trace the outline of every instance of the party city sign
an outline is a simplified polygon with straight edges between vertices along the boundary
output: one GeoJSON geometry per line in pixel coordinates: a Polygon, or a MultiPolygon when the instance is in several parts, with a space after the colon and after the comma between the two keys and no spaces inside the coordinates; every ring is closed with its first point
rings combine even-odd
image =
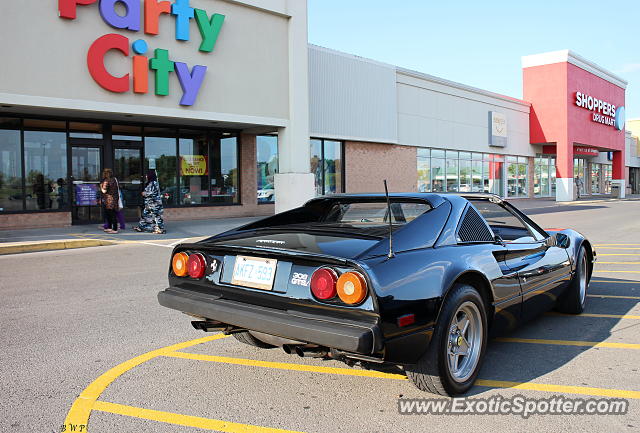
{"type": "MultiPolygon", "coordinates": [[[[207,71],[207,66],[195,65],[191,68],[185,63],[171,60],[168,49],[155,48],[152,59],[145,57],[150,48],[145,40],[139,38],[133,42],[123,35],[111,33],[100,37],[92,43],[87,54],[87,63],[90,75],[100,86],[109,91],[117,93],[133,92],[140,94],[149,93],[149,71],[153,70],[155,95],[163,96],[170,95],[169,80],[170,73],[175,73],[180,83],[183,93],[180,104],[188,107],[195,103],[207,71]],[[131,89],[130,73],[117,77],[108,72],[104,64],[104,57],[111,49],[120,52],[125,58],[130,56],[130,50],[134,53],[131,60],[131,68],[133,79],[133,89],[131,89]]],[[[78,7],[99,3],[99,11],[103,20],[112,27],[137,32],[143,27],[146,35],[157,35],[159,31],[159,20],[162,13],[171,16],[175,19],[175,38],[179,41],[189,41],[191,37],[190,32],[190,23],[194,18],[202,38],[198,50],[205,53],[212,52],[226,16],[219,14],[209,15],[205,10],[191,8],[188,0],[161,1],[155,0],[144,0],[144,10],[141,10],[141,0],[58,0],[59,17],[75,21],[78,7]],[[126,12],[123,16],[115,10],[118,3],[125,7],[126,12]]]]}

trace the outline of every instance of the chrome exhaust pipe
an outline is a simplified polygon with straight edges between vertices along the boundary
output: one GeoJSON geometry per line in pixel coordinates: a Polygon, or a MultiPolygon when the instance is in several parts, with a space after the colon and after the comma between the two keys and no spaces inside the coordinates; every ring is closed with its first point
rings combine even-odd
{"type": "Polygon", "coordinates": [[[305,345],[295,346],[295,352],[298,356],[302,357],[306,357],[323,358],[327,357],[328,353],[327,349],[322,347],[317,346],[305,345]]]}
{"type": "Polygon", "coordinates": [[[190,321],[194,329],[201,330],[205,332],[209,332],[222,331],[226,329],[228,326],[220,322],[204,321],[190,321]]]}
{"type": "Polygon", "coordinates": [[[283,344],[282,347],[285,353],[289,355],[290,355],[295,352],[295,349],[296,345],[288,344],[283,344]]]}

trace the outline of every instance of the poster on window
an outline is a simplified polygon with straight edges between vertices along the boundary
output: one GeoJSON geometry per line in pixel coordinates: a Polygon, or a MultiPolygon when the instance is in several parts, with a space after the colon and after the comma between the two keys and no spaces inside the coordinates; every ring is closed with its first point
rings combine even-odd
{"type": "Polygon", "coordinates": [[[180,176],[204,176],[208,175],[208,166],[207,157],[203,155],[181,155],[180,158],[180,176]]]}
{"type": "Polygon", "coordinates": [[[76,206],[93,206],[97,205],[98,189],[98,184],[75,184],[75,190],[76,206]]]}

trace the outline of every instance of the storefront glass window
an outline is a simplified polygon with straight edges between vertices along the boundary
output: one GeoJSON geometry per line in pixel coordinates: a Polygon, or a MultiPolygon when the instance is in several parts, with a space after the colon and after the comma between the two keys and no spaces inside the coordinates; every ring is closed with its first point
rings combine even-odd
{"type": "Polygon", "coordinates": [[[604,176],[604,193],[607,194],[611,194],[612,171],[612,165],[608,164],[604,164],[602,165],[604,176]]]}
{"type": "MultiPolygon", "coordinates": [[[[212,201],[219,203],[223,203],[232,204],[239,203],[239,184],[238,161],[238,141],[236,136],[231,136],[220,139],[220,152],[219,156],[220,162],[220,170],[216,175],[216,184],[211,189],[211,193],[212,201]]],[[[212,176],[212,185],[214,179],[212,176]]]]}
{"type": "Polygon", "coordinates": [[[591,190],[592,194],[595,194],[600,193],[601,169],[601,164],[593,163],[591,166],[591,190]]]}
{"type": "MultiPolygon", "coordinates": [[[[23,210],[22,173],[21,141],[19,129],[0,129],[0,212],[13,211],[19,211],[23,210]]],[[[8,119],[0,119],[0,127],[14,127],[19,128],[19,120],[13,126],[11,121],[4,122],[8,119]]]]}
{"type": "Polygon", "coordinates": [[[472,166],[471,179],[472,177],[472,192],[483,192],[483,178],[482,174],[483,166],[483,162],[480,160],[475,160],[471,162],[472,166]]]}
{"type": "Polygon", "coordinates": [[[311,159],[310,164],[311,168],[311,172],[315,174],[316,193],[319,195],[344,192],[343,175],[342,146],[342,142],[329,140],[312,139],[310,142],[311,152],[311,159]]]}
{"type": "Polygon", "coordinates": [[[177,168],[176,145],[176,140],[173,130],[167,130],[163,131],[155,128],[153,131],[144,131],[147,133],[151,132],[154,135],[146,135],[144,140],[145,152],[145,174],[146,170],[155,168],[157,175],[161,193],[163,197],[163,205],[176,205],[180,195],[177,186],[176,172],[177,168]]]}
{"type": "Polygon", "coordinates": [[[324,176],[325,194],[337,193],[343,191],[342,180],[342,147],[341,142],[324,140],[324,176]]]}
{"type": "Polygon", "coordinates": [[[180,130],[179,145],[179,165],[180,187],[179,204],[186,205],[195,205],[209,202],[209,141],[206,133],[199,131],[190,131],[180,130]]]}
{"type": "Polygon", "coordinates": [[[489,159],[488,175],[485,179],[485,192],[487,192],[501,196],[504,196],[504,181],[503,176],[504,158],[499,155],[492,155],[492,158],[489,159]]]}
{"type": "Polygon", "coordinates": [[[508,197],[527,197],[528,193],[527,189],[528,187],[528,165],[526,157],[521,157],[507,156],[507,193],[508,197]]]}
{"type": "Polygon", "coordinates": [[[466,160],[460,159],[459,164],[459,192],[471,192],[472,188],[472,163],[470,160],[466,160]]]}
{"type": "Polygon", "coordinates": [[[138,142],[142,141],[142,128],[138,126],[128,125],[112,125],[112,140],[117,141],[134,141],[138,142]]]}
{"type": "Polygon", "coordinates": [[[95,123],[69,122],[69,136],[72,138],[103,139],[102,124],[95,123]]]}
{"type": "Polygon", "coordinates": [[[66,132],[50,131],[25,131],[24,136],[26,184],[26,210],[60,209],[66,207],[68,197],[60,193],[60,184],[66,184],[67,174],[67,153],[66,132]]]}
{"type": "Polygon", "coordinates": [[[419,192],[431,192],[430,165],[430,154],[429,149],[419,148],[417,150],[417,160],[418,182],[417,186],[419,192]]]}
{"type": "MultiPolygon", "coordinates": [[[[431,161],[431,172],[432,192],[444,192],[445,190],[446,183],[445,179],[446,169],[445,159],[441,158],[435,158],[432,156],[431,161]]],[[[432,155],[434,152],[432,150],[432,155]]]]}
{"type": "Polygon", "coordinates": [[[555,176],[555,166],[554,159],[543,155],[539,155],[535,158],[534,167],[534,196],[539,197],[547,197],[552,195],[552,188],[551,190],[552,180],[555,176]]]}
{"type": "Polygon", "coordinates": [[[256,144],[257,152],[257,198],[259,203],[273,203],[275,200],[274,178],[278,171],[278,136],[258,136],[256,144]]]}
{"type": "Polygon", "coordinates": [[[446,192],[458,192],[458,159],[450,159],[451,152],[447,151],[446,168],[446,192]]]}

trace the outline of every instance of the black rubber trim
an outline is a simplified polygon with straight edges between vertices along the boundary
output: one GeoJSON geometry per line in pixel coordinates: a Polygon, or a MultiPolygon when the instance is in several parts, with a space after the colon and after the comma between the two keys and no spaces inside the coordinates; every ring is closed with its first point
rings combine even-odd
{"type": "Polygon", "coordinates": [[[170,288],[158,293],[158,301],[162,306],[188,313],[194,314],[235,326],[278,336],[351,352],[368,355],[373,353],[376,336],[380,334],[377,326],[357,325],[329,320],[325,317],[308,315],[302,316],[282,310],[241,303],[216,297],[174,288],[170,288]]]}

